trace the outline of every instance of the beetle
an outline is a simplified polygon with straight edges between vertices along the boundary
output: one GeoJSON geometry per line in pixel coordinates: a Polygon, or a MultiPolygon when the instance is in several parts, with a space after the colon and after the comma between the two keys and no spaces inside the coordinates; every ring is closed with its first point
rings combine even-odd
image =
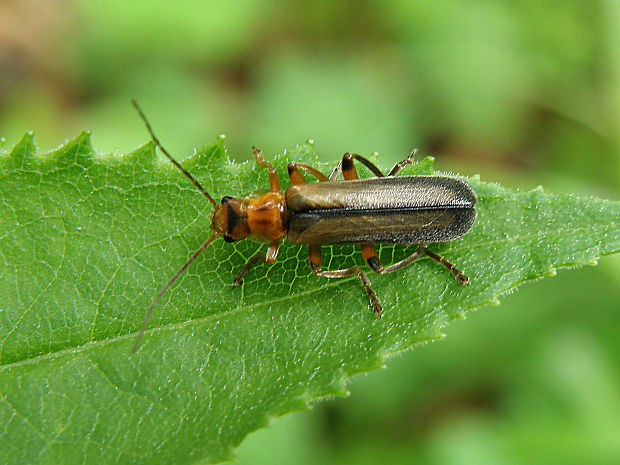
{"type": "Polygon", "coordinates": [[[450,271],[459,284],[468,285],[469,279],[449,261],[427,248],[427,244],[449,241],[462,236],[470,230],[476,217],[475,205],[476,197],[470,186],[462,180],[441,176],[395,176],[407,165],[414,163],[417,149],[408,157],[394,166],[386,176],[372,161],[356,154],[346,153],[329,177],[305,163],[292,162],[288,164],[288,174],[292,184],[283,192],[276,170],[264,158],[260,150],[253,148],[253,153],[258,165],[269,172],[269,191],[257,191],[243,198],[225,195],[218,204],[190,173],[164,149],[137,102],[132,101],[154,142],[164,154],[203,194],[214,207],[210,215],[212,234],[176,273],[156,296],[147,310],[143,325],[136,339],[133,350],[137,349],[153,310],[166,291],[211,242],[220,235],[228,243],[250,238],[269,244],[266,254],[261,251],[252,256],[233,280],[233,288],[241,284],[248,271],[258,263],[273,264],[277,258],[281,240],[288,239],[291,243],[308,245],[310,266],[314,274],[329,278],[339,278],[357,274],[367,294],[374,313],[381,317],[382,307],[364,271],[358,266],[337,270],[322,270],[321,245],[350,243],[360,244],[363,257],[371,269],[378,274],[385,274],[406,267],[424,254],[440,263],[450,271]],[[375,248],[376,243],[399,244],[418,244],[417,249],[407,258],[387,266],[381,264],[375,248]],[[376,177],[359,179],[354,160],[364,165],[374,173],[376,177]],[[308,183],[301,171],[316,178],[319,183],[308,183]],[[335,181],[340,172],[345,181],[335,181]]]}

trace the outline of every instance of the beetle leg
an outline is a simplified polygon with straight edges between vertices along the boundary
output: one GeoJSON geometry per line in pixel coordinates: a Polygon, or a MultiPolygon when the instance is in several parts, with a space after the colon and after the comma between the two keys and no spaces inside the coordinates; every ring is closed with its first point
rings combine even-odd
{"type": "Polygon", "coordinates": [[[250,269],[258,263],[261,262],[268,264],[273,264],[277,257],[279,249],[279,242],[275,242],[270,244],[266,254],[260,251],[253,255],[239,272],[236,277],[233,281],[233,289],[237,286],[242,284],[246,274],[250,269]]]}
{"type": "Polygon", "coordinates": [[[354,158],[363,164],[368,168],[378,177],[384,177],[384,175],[378,167],[368,159],[357,154],[345,153],[341,161],[334,169],[329,178],[329,180],[334,180],[341,171],[345,180],[352,180],[359,179],[353,162],[354,158]]]}
{"type": "Polygon", "coordinates": [[[378,177],[384,177],[384,175],[378,167],[373,163],[369,160],[357,154],[345,153],[342,160],[341,165],[343,176],[346,180],[351,180],[358,179],[357,172],[353,163],[353,159],[357,160],[363,164],[368,168],[378,177]]]}
{"type": "Polygon", "coordinates": [[[422,246],[419,246],[413,254],[406,258],[398,262],[385,267],[383,267],[378,257],[374,244],[368,243],[361,244],[363,257],[373,271],[379,274],[385,274],[403,268],[407,266],[424,254],[426,249],[422,246]]]}
{"type": "Polygon", "coordinates": [[[379,274],[385,274],[402,268],[410,264],[424,254],[441,264],[451,271],[457,281],[462,285],[468,285],[469,278],[456,268],[455,265],[423,246],[419,246],[413,254],[406,258],[394,264],[384,267],[381,264],[373,244],[366,243],[362,245],[362,253],[366,261],[372,270],[379,274]]]}
{"type": "Polygon", "coordinates": [[[415,162],[415,155],[417,154],[418,150],[417,148],[412,151],[412,153],[406,159],[396,164],[390,171],[387,176],[393,176],[397,175],[400,171],[408,165],[410,164],[414,164],[415,162]]]}
{"type": "Polygon", "coordinates": [[[440,263],[444,266],[451,271],[457,281],[462,285],[468,285],[469,278],[463,274],[460,270],[455,267],[455,265],[445,259],[441,256],[423,246],[423,253],[425,254],[434,260],[440,263]]]}
{"type": "MultiPolygon", "coordinates": [[[[378,177],[383,177],[385,176],[376,165],[369,160],[357,154],[346,153],[343,158],[333,170],[328,179],[331,180],[335,179],[341,171],[346,180],[358,179],[357,173],[351,160],[356,159],[367,167],[378,177]]],[[[419,149],[414,149],[410,155],[404,160],[396,164],[390,171],[387,176],[394,176],[400,172],[407,165],[415,163],[415,156],[419,149]]]]}
{"type": "Polygon", "coordinates": [[[335,179],[341,171],[341,169],[342,161],[339,161],[335,168],[333,170],[328,179],[330,180],[330,181],[335,179]]]}
{"type": "Polygon", "coordinates": [[[292,162],[288,164],[288,173],[290,178],[293,185],[303,184],[307,183],[306,179],[303,176],[300,171],[300,169],[308,173],[316,178],[322,182],[329,181],[329,178],[319,171],[309,165],[302,163],[292,162]]]}
{"type": "Polygon", "coordinates": [[[339,278],[349,276],[354,274],[358,275],[368,295],[374,313],[376,313],[380,318],[382,311],[382,307],[379,301],[371,287],[371,284],[366,275],[360,268],[356,266],[351,268],[331,271],[321,270],[322,257],[320,245],[309,245],[309,259],[312,270],[316,275],[329,278],[339,278]]]}
{"type": "Polygon", "coordinates": [[[280,191],[281,189],[279,179],[276,171],[271,164],[266,161],[263,156],[261,151],[255,147],[252,147],[252,149],[258,165],[263,168],[267,168],[269,172],[270,188],[271,191],[280,191]]]}

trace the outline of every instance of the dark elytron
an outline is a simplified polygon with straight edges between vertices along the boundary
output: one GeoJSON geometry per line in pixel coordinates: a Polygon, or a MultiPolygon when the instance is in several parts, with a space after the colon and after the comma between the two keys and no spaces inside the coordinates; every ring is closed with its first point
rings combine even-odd
{"type": "Polygon", "coordinates": [[[289,187],[285,193],[289,214],[288,241],[300,244],[327,244],[368,242],[381,243],[413,244],[443,242],[463,236],[470,228],[475,218],[474,204],[476,199],[470,187],[462,181],[454,178],[429,176],[413,176],[409,177],[385,177],[330,183],[305,184],[289,187]]]}
{"type": "Polygon", "coordinates": [[[219,205],[210,195],[162,146],[137,103],[133,101],[153,140],[169,160],[199,189],[215,209],[210,213],[212,234],[167,283],[154,299],[147,311],[143,325],[134,345],[135,351],[147,326],[151,313],[162,296],[204,249],[218,236],[229,242],[250,238],[269,244],[267,252],[257,252],[239,272],[233,283],[233,288],[241,284],[249,269],[260,262],[271,264],[277,259],[280,242],[287,237],[292,243],[309,245],[309,260],[313,272],[319,276],[334,278],[357,274],[365,289],[374,312],[380,316],[382,308],[364,271],[357,266],[339,270],[322,270],[321,245],[351,243],[360,244],[363,257],[374,272],[384,274],[405,267],[421,256],[426,255],[445,266],[453,275],[459,284],[468,285],[468,278],[451,263],[427,248],[426,244],[448,241],[462,236],[470,229],[475,219],[475,194],[466,182],[454,178],[435,176],[395,176],[406,166],[414,162],[415,151],[406,159],[395,165],[386,176],[370,161],[360,155],[347,153],[329,177],[309,165],[292,162],[287,167],[292,186],[282,192],[276,171],[263,157],[259,150],[253,149],[257,164],[269,172],[270,187],[269,191],[258,191],[244,198],[224,196],[219,205]],[[414,253],[399,262],[386,266],[381,264],[375,249],[376,243],[419,244],[414,253]],[[377,177],[368,179],[359,179],[353,160],[368,167],[377,177]],[[302,171],[318,179],[319,183],[308,184],[302,171]],[[334,181],[341,171],[345,181],[334,181]]]}

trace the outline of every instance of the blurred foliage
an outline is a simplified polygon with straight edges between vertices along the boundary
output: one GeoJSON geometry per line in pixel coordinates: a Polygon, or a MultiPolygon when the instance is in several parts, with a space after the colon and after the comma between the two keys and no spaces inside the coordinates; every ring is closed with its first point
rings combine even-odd
{"type": "MultiPolygon", "coordinates": [[[[619,0],[543,2],[536,0],[339,1],[285,2],[281,0],[152,2],[11,0],[0,3],[0,133],[12,146],[26,129],[35,129],[42,150],[84,129],[96,129],[93,145],[103,152],[118,149],[125,152],[145,141],[144,129],[128,101],[133,96],[145,106],[163,143],[178,157],[226,132],[231,158],[247,159],[254,144],[268,154],[311,138],[326,161],[337,159],[344,151],[381,152],[382,165],[390,165],[416,146],[437,156],[438,167],[528,189],[542,183],[549,190],[618,198],[620,182],[620,12],[619,0]]],[[[389,370],[356,379],[350,399],[319,403],[313,412],[288,417],[250,438],[239,450],[241,462],[312,463],[312,457],[342,463],[400,462],[405,463],[617,463],[620,459],[618,411],[620,396],[620,351],[616,344],[620,303],[620,260],[612,256],[595,269],[586,269],[527,287],[503,301],[502,307],[476,313],[467,325],[453,324],[445,341],[424,347],[389,362],[389,370]]]]}

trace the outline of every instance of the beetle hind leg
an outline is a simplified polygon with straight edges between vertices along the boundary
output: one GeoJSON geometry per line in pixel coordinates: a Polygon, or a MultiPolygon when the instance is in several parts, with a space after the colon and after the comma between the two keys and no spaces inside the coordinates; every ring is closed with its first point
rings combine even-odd
{"type": "Polygon", "coordinates": [[[385,274],[406,267],[416,260],[425,253],[425,248],[422,246],[418,247],[414,253],[408,257],[396,263],[384,267],[380,261],[374,245],[370,243],[364,243],[362,246],[362,254],[365,260],[373,271],[379,274],[385,274]]]}
{"type": "Polygon", "coordinates": [[[466,276],[450,262],[441,256],[423,246],[419,246],[413,254],[406,258],[398,262],[385,267],[381,263],[378,257],[374,244],[366,243],[362,245],[362,253],[364,258],[372,270],[379,274],[383,274],[398,270],[407,266],[423,255],[426,255],[438,262],[448,269],[453,275],[459,284],[468,286],[469,278],[466,276]]]}
{"type": "Polygon", "coordinates": [[[309,245],[309,259],[312,270],[316,275],[329,278],[339,278],[349,276],[354,274],[358,275],[365,289],[370,301],[374,313],[381,317],[382,311],[382,307],[375,293],[371,288],[371,284],[365,273],[357,266],[346,269],[336,270],[333,271],[321,270],[322,257],[321,254],[321,245],[309,245]]]}
{"type": "Polygon", "coordinates": [[[423,253],[425,254],[434,260],[440,263],[450,271],[453,275],[459,284],[464,285],[469,285],[469,278],[461,271],[455,267],[455,265],[450,262],[443,257],[430,250],[423,246],[423,253]]]}
{"type": "MultiPolygon", "coordinates": [[[[383,177],[385,176],[375,164],[361,155],[349,153],[345,153],[342,159],[334,169],[329,178],[330,181],[336,178],[341,171],[345,180],[353,180],[358,179],[357,171],[352,160],[356,160],[364,165],[374,173],[378,177],[383,177]]],[[[415,156],[419,149],[414,149],[410,155],[405,159],[393,166],[387,176],[395,176],[408,165],[415,163],[415,156]]]]}
{"type": "Polygon", "coordinates": [[[414,149],[410,155],[407,158],[396,164],[394,166],[390,171],[387,176],[394,176],[396,175],[403,169],[408,165],[416,163],[415,162],[415,155],[417,154],[418,150],[419,149],[414,149]]]}

